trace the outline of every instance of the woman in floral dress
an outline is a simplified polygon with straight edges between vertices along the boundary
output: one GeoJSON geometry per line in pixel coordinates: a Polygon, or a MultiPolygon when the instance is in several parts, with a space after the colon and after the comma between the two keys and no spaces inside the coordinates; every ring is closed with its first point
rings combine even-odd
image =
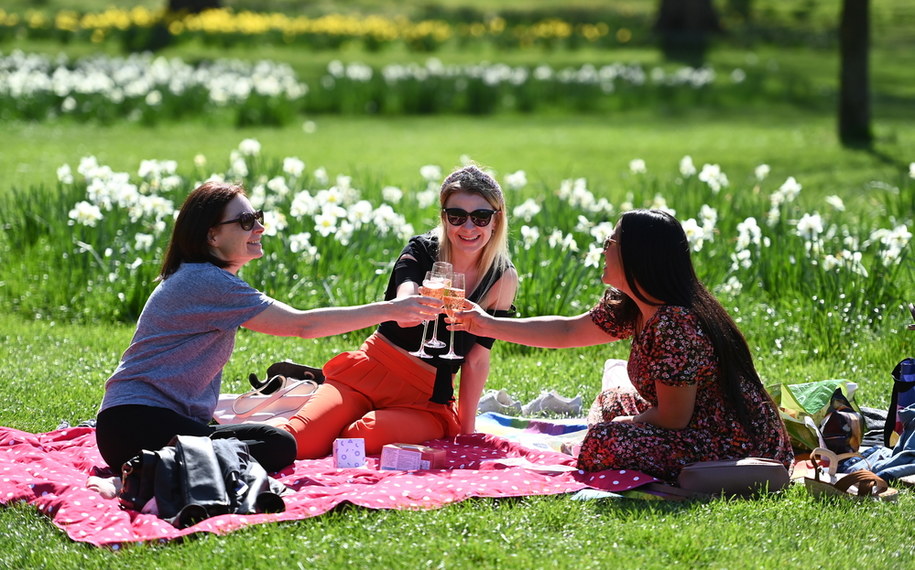
{"type": "Polygon", "coordinates": [[[604,247],[605,265],[602,281],[611,287],[593,309],[576,317],[546,316],[517,319],[495,318],[470,305],[451,327],[476,334],[532,346],[555,348],[596,345],[622,339],[633,339],[627,369],[633,387],[608,389],[598,396],[589,415],[589,429],[578,456],[578,468],[593,471],[605,469],[634,469],[673,482],[684,465],[692,462],[753,457],[774,458],[790,469],[794,458],[785,428],[754,367],[748,346],[732,319],[698,279],[693,268],[688,241],[680,223],[668,213],[655,210],[637,210],[624,213],[604,247]]]}

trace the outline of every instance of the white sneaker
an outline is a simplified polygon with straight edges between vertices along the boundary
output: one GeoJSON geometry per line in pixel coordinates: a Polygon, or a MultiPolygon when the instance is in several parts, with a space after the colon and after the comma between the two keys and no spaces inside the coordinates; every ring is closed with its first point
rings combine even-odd
{"type": "Polygon", "coordinates": [[[522,413],[526,416],[541,413],[549,413],[576,417],[581,414],[582,406],[582,398],[580,394],[573,398],[567,398],[560,395],[553,391],[542,392],[541,395],[522,408],[522,413]]]}
{"type": "Polygon", "coordinates": [[[516,415],[522,412],[522,405],[504,390],[488,390],[482,397],[478,406],[478,412],[482,413],[489,412],[494,412],[509,415],[516,415]]]}

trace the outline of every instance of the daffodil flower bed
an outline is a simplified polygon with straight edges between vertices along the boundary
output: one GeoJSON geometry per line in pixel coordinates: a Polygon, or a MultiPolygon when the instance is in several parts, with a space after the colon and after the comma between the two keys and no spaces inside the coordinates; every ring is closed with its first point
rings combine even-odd
{"type": "Polygon", "coordinates": [[[433,52],[450,42],[458,46],[471,42],[478,44],[487,43],[502,49],[577,49],[584,46],[613,47],[629,44],[637,33],[644,41],[648,36],[647,26],[629,18],[616,21],[569,22],[555,17],[542,17],[531,22],[507,20],[499,16],[491,16],[475,21],[450,22],[440,18],[428,18],[415,21],[403,16],[344,14],[330,14],[313,17],[226,9],[208,10],[199,14],[181,15],[140,7],[130,9],[112,8],[96,13],[82,13],[66,10],[51,14],[35,10],[22,14],[0,11],[0,37],[53,38],[63,42],[84,41],[95,43],[118,41],[130,49],[193,41],[222,45],[252,44],[294,45],[314,49],[336,49],[346,44],[357,44],[372,51],[395,45],[404,45],[409,51],[433,52]]]}
{"type": "Polygon", "coordinates": [[[63,56],[55,58],[16,51],[7,55],[0,54],[0,120],[44,120],[63,117],[77,120],[107,122],[124,119],[149,124],[188,117],[239,125],[286,125],[308,113],[373,114],[393,115],[442,113],[481,114],[551,110],[606,113],[649,107],[675,109],[702,105],[725,107],[772,96],[772,79],[759,69],[717,71],[711,67],[647,68],[638,64],[587,65],[557,68],[544,64],[533,67],[500,64],[448,65],[431,58],[424,64],[392,64],[377,68],[362,64],[331,61],[320,76],[304,81],[288,65],[269,61],[216,60],[189,64],[178,58],[159,57],[146,53],[124,57],[94,56],[71,61],[63,56]]]}
{"type": "MultiPolygon", "coordinates": [[[[144,160],[135,173],[113,171],[90,156],[59,168],[57,193],[36,189],[14,191],[0,210],[5,246],[17,252],[0,267],[4,309],[50,318],[86,320],[133,320],[152,288],[177,208],[190,190],[205,179],[218,178],[244,183],[255,207],[265,211],[264,259],[245,267],[243,276],[262,290],[301,307],[361,303],[381,297],[390,265],[408,237],[436,225],[438,188],[444,172],[439,165],[420,166],[418,176],[401,187],[364,184],[343,173],[332,174],[297,157],[273,158],[263,155],[259,141],[247,138],[231,153],[226,167],[213,171],[203,155],[181,169],[175,161],[144,160]]],[[[817,346],[833,347],[845,335],[864,334],[904,299],[913,221],[898,192],[886,185],[887,210],[874,213],[849,212],[839,196],[828,196],[811,211],[801,210],[797,198],[804,190],[802,181],[784,173],[776,177],[765,163],[734,180],[716,164],[697,165],[685,155],[675,171],[650,173],[643,160],[632,160],[623,186],[614,197],[599,197],[581,177],[530,188],[524,171],[494,173],[508,194],[511,254],[523,282],[516,303],[522,314],[573,314],[590,308],[601,292],[602,243],[621,212],[642,206],[670,210],[682,221],[703,279],[722,299],[741,299],[740,306],[763,312],[782,325],[766,333],[775,351],[788,339],[820,335],[817,346]],[[810,303],[819,311],[808,314],[810,303]]],[[[915,163],[899,177],[902,185],[915,185],[915,163]]]]}

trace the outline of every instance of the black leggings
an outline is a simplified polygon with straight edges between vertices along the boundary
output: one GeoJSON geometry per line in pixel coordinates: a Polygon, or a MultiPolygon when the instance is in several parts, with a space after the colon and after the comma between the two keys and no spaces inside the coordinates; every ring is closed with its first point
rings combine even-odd
{"type": "Polygon", "coordinates": [[[292,434],[279,428],[264,424],[207,425],[185,417],[169,409],[142,405],[122,405],[106,409],[98,414],[96,426],[96,438],[100,453],[106,462],[116,473],[120,473],[122,465],[145,449],[155,451],[169,444],[176,435],[208,436],[212,438],[237,438],[247,445],[252,456],[269,472],[275,472],[293,463],[296,456],[296,442],[292,434]]]}

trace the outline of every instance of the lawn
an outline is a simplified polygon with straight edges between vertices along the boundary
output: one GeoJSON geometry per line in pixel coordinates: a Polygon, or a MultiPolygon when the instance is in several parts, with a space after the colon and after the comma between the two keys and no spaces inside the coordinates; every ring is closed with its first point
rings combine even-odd
{"type": "MultiPolygon", "coordinates": [[[[305,161],[312,191],[322,187],[310,173],[323,166],[331,178],[346,174],[373,205],[381,204],[385,185],[405,190],[398,208],[417,229],[427,226],[431,211],[413,204],[424,184],[418,171],[427,164],[450,170],[466,155],[504,176],[523,170],[528,184],[507,192],[510,209],[530,199],[544,208],[539,218],[512,218],[513,256],[523,279],[517,304],[527,311],[574,313],[588,308],[600,294],[599,269],[582,265],[594,236],[576,223],[579,215],[611,224],[627,199],[645,206],[660,194],[681,219],[699,217],[699,205],[712,205],[720,214],[712,239],[695,253],[698,272],[739,321],[766,384],[845,378],[859,383],[858,404],[879,407],[888,405],[891,367],[911,353],[915,332],[904,331],[915,282],[909,244],[900,252],[899,265],[882,265],[873,231],[915,225],[915,183],[908,168],[915,158],[915,85],[909,77],[915,51],[876,39],[874,65],[874,123],[877,139],[872,151],[846,150],[836,142],[834,114],[836,54],[816,47],[721,46],[710,54],[712,64],[726,69],[760,57],[786,86],[796,77],[812,95],[807,104],[787,98],[719,108],[706,106],[663,112],[649,106],[624,112],[408,116],[301,115],[288,125],[238,127],[202,116],[148,126],[127,120],[104,124],[66,119],[4,122],[0,159],[0,363],[8,376],[0,389],[0,424],[38,433],[94,417],[106,380],[133,333],[133,321],[112,308],[145,297],[151,284],[120,265],[109,274],[73,245],[77,236],[126,265],[140,255],[145,276],[155,267],[155,249],[138,255],[129,247],[137,226],[113,210],[99,227],[68,225],[67,211],[85,194],[85,187],[58,185],[57,168],[89,155],[136,180],[141,160],[176,160],[184,194],[203,174],[194,162],[198,154],[207,158],[206,173],[227,171],[230,155],[244,139],[257,139],[263,148],[249,178],[253,184],[277,174],[284,156],[305,161]],[[752,216],[778,246],[758,250],[752,267],[733,267],[739,223],[752,216]],[[565,180],[584,178],[591,193],[614,204],[613,213],[587,211],[557,196],[565,180]],[[717,163],[731,181],[719,194],[681,172],[677,165],[688,154],[698,166],[717,163]],[[824,268],[826,253],[837,253],[853,242],[863,251],[868,275],[824,268]],[[771,197],[790,176],[804,187],[776,225],[765,225],[771,197]],[[797,234],[798,218],[822,214],[821,251],[797,234]],[[553,229],[577,239],[578,252],[545,245],[553,229]],[[540,228],[540,246],[522,247],[521,225],[540,228]],[[744,283],[742,293],[723,289],[730,276],[744,283]],[[764,163],[772,169],[767,179],[758,181],[753,170],[764,163]],[[826,205],[829,195],[843,200],[844,212],[826,205]],[[634,159],[644,160],[647,172],[633,170],[634,159]],[[545,294],[568,281],[562,294],[545,294]]],[[[299,523],[258,526],[225,536],[198,536],[175,544],[130,546],[114,552],[74,543],[30,506],[0,508],[0,568],[205,567],[338,567],[663,568],[672,566],[728,568],[845,568],[852,561],[875,569],[908,567],[915,552],[915,533],[906,515],[915,505],[912,491],[901,493],[898,505],[816,501],[797,485],[781,495],[761,499],[679,503],[626,500],[575,502],[564,496],[470,501],[433,511],[374,511],[349,507],[299,523]]],[[[303,306],[368,300],[384,278],[373,274],[401,243],[395,236],[372,237],[357,249],[326,238],[320,276],[312,273],[312,264],[288,252],[290,233],[309,230],[308,221],[290,216],[290,228],[267,240],[271,255],[245,269],[250,283],[303,306]],[[347,292],[347,278],[366,286],[347,292]]],[[[598,389],[603,359],[627,357],[626,344],[560,351],[529,349],[496,342],[488,388],[504,388],[525,402],[546,388],[590,400],[598,389]]],[[[277,339],[242,331],[225,373],[225,391],[243,390],[246,377],[285,357],[314,365],[356,345],[367,331],[321,340],[277,339]]],[[[164,55],[183,58],[266,58],[287,62],[302,75],[321,72],[334,57],[378,66],[426,59],[402,50],[309,53],[270,45],[258,50],[188,45],[172,48],[164,55]]],[[[468,63],[483,59],[525,65],[542,60],[565,66],[630,60],[654,66],[659,56],[648,47],[612,51],[506,52],[447,50],[435,55],[446,62],[468,63]]],[[[31,40],[1,47],[80,57],[98,48],[31,40]]],[[[886,3],[874,2],[878,26],[889,26],[886,3]]]]}

